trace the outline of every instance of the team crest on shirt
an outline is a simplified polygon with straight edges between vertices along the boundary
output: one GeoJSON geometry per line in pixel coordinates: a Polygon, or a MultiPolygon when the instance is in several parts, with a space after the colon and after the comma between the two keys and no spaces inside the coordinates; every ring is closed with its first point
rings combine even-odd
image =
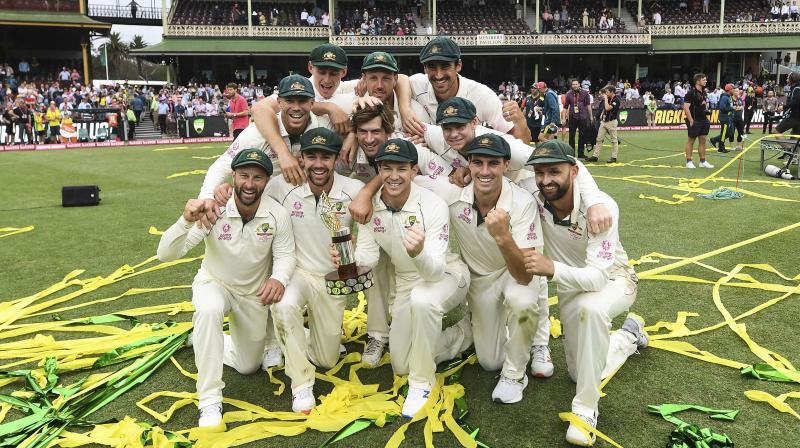
{"type": "Polygon", "coordinates": [[[472,208],[468,206],[464,208],[462,212],[458,215],[458,218],[467,224],[471,224],[472,218],[472,208]]]}
{"type": "Polygon", "coordinates": [[[347,211],[346,207],[344,206],[343,202],[337,202],[332,204],[333,208],[333,211],[336,216],[342,216],[346,215],[347,211]]]}
{"type": "Polygon", "coordinates": [[[537,237],[536,226],[534,222],[532,222],[529,227],[529,230],[527,236],[527,240],[532,241],[537,239],[537,237]]]}
{"type": "Polygon", "coordinates": [[[576,240],[581,240],[583,237],[583,233],[584,229],[580,226],[578,222],[576,221],[567,228],[570,238],[576,240]]]}
{"type": "Polygon", "coordinates": [[[303,206],[303,204],[299,201],[295,201],[293,204],[293,209],[290,214],[291,217],[302,218],[304,217],[303,206]]]}
{"type": "Polygon", "coordinates": [[[405,227],[407,228],[411,227],[419,221],[415,215],[411,215],[406,218],[405,227]]]}
{"type": "Polygon", "coordinates": [[[230,233],[231,228],[230,224],[226,223],[222,226],[222,231],[218,237],[218,240],[223,241],[230,241],[232,238],[231,231],[230,233]]]}
{"type": "Polygon", "coordinates": [[[262,241],[266,241],[272,238],[275,229],[267,222],[261,224],[257,227],[255,232],[258,239],[262,241]]]}
{"type": "Polygon", "coordinates": [[[385,232],[385,228],[382,224],[382,222],[380,218],[376,217],[373,220],[373,224],[374,224],[373,228],[373,232],[378,233],[383,233],[385,232]]]}

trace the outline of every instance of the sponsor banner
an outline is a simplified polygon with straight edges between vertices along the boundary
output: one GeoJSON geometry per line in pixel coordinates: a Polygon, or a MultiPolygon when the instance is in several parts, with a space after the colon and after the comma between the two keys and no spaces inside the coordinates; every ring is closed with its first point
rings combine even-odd
{"type": "Polygon", "coordinates": [[[177,125],[180,136],[184,138],[198,138],[225,137],[229,137],[229,129],[227,120],[221,116],[208,116],[204,117],[192,117],[180,120],[177,125]]]}
{"type": "Polygon", "coordinates": [[[66,149],[66,145],[64,144],[45,144],[43,145],[36,145],[35,149],[38,151],[39,150],[59,150],[66,149]]]}
{"type": "MultiPolygon", "coordinates": [[[[684,112],[681,108],[680,110],[657,110],[655,114],[655,126],[670,125],[676,125],[685,124],[685,116],[684,112]]],[[[750,124],[762,124],[764,120],[763,111],[759,109],[755,111],[750,124]]],[[[711,124],[719,124],[719,110],[712,110],[710,115],[708,118],[711,124]]],[[[646,119],[645,122],[641,125],[646,125],[646,119]]]]}

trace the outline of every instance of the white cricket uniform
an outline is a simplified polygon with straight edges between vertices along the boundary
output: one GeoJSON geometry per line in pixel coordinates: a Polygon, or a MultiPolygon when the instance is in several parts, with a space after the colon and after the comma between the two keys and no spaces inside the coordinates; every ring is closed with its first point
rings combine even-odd
{"type": "MultiPolygon", "coordinates": [[[[462,344],[454,341],[441,331],[443,315],[463,302],[468,288],[469,278],[466,267],[456,254],[449,249],[449,227],[447,206],[441,198],[412,183],[409,197],[402,209],[392,212],[380,198],[382,188],[373,198],[373,218],[367,225],[359,225],[356,249],[356,258],[359,265],[376,266],[381,248],[388,256],[394,268],[396,298],[391,306],[392,322],[390,329],[389,342],[393,369],[396,374],[409,374],[409,386],[429,389],[435,382],[436,362],[452,357],[454,348],[462,344]],[[420,254],[413,258],[409,256],[402,242],[407,228],[413,225],[425,232],[424,248],[420,254]]],[[[463,343],[464,334],[459,328],[450,327],[459,331],[463,343]]]]}
{"type": "MultiPolygon", "coordinates": [[[[519,380],[523,378],[530,355],[530,350],[537,329],[540,310],[538,300],[542,282],[536,275],[528,285],[519,285],[509,272],[505,260],[493,237],[489,234],[480,214],[474,207],[474,187],[472,183],[463,188],[428,177],[418,176],[415,182],[431,189],[446,201],[449,207],[451,229],[471,274],[471,281],[467,298],[471,316],[474,344],[479,363],[485,370],[497,370],[502,368],[502,374],[508,378],[519,380]]],[[[502,189],[496,205],[509,213],[511,233],[514,241],[520,249],[542,248],[543,243],[535,201],[528,193],[504,177],[502,189]]]]}
{"type": "Polygon", "coordinates": [[[603,233],[595,235],[589,234],[586,221],[587,203],[581,199],[580,185],[573,183],[575,207],[569,216],[560,221],[538,192],[534,195],[539,203],[539,211],[548,254],[553,261],[555,269],[552,279],[557,284],[561,322],[563,328],[566,359],[570,375],[577,383],[575,396],[572,402],[572,411],[584,415],[592,415],[597,409],[600,396],[599,389],[607,361],[615,358],[624,360],[636,350],[636,337],[623,329],[609,335],[613,318],[627,311],[636,299],[638,280],[632,267],[628,266],[628,257],[619,240],[619,210],[615,201],[604,193],[600,193],[604,205],[608,208],[613,220],[611,227],[603,233]]]}
{"type": "MultiPolygon", "coordinates": [[[[506,133],[513,128],[513,123],[505,120],[502,113],[502,102],[490,88],[474,80],[458,75],[459,88],[455,96],[468,99],[475,105],[478,119],[482,122],[488,123],[495,130],[506,133]]],[[[433,88],[426,74],[418,73],[409,77],[412,90],[412,99],[416,100],[423,108],[427,114],[430,123],[436,123],[436,114],[439,102],[435,95],[433,88]]]]}
{"type": "Polygon", "coordinates": [[[222,380],[223,362],[244,374],[251,374],[260,368],[263,357],[269,310],[261,304],[257,292],[267,279],[272,278],[287,286],[295,268],[295,245],[289,216],[282,206],[267,196],[262,196],[260,205],[253,219],[244,224],[233,197],[228,201],[221,216],[210,230],[202,229],[180,217],[162,236],[157,253],[161,261],[177,260],[203,240],[206,246],[204,259],[192,285],[192,300],[195,310],[193,317],[193,344],[198,375],[196,385],[200,408],[222,402],[222,390],[225,384],[222,380]],[[230,316],[229,322],[231,347],[224,343],[222,327],[225,314],[230,316]]]}
{"type": "MultiPolygon", "coordinates": [[[[319,214],[318,201],[307,183],[295,187],[282,178],[276,178],[267,185],[265,193],[283,205],[290,217],[295,237],[297,267],[281,301],[271,306],[277,336],[285,357],[286,373],[291,379],[293,392],[314,384],[314,365],[326,368],[334,367],[339,357],[339,347],[343,315],[348,297],[328,295],[325,287],[324,276],[335,269],[330,256],[331,232],[323,223],[319,214]],[[311,341],[307,341],[303,325],[303,313],[307,306],[311,341]]],[[[352,228],[353,222],[347,206],[363,187],[363,183],[334,173],[334,179],[328,196],[343,227],[352,228]]]]}
{"type": "MultiPolygon", "coordinates": [[[[219,185],[225,182],[232,173],[231,162],[241,150],[254,148],[259,149],[266,153],[272,162],[273,170],[272,178],[280,177],[281,171],[277,153],[272,149],[254,123],[250,123],[231,144],[228,149],[209,167],[198,198],[203,199],[214,199],[214,189],[219,185]]],[[[282,112],[277,114],[280,134],[293,156],[297,157],[300,152],[299,136],[295,137],[290,136],[283,124],[281,118],[282,112]]],[[[330,121],[326,116],[319,117],[310,112],[310,120],[304,132],[319,127],[332,128],[330,121]]]]}
{"type": "MultiPolygon", "coordinates": [[[[367,334],[386,343],[389,339],[389,305],[393,300],[395,288],[393,275],[394,269],[385,253],[381,252],[379,261],[373,270],[374,276],[374,284],[367,295],[368,309],[367,334]]],[[[366,184],[377,175],[377,166],[374,162],[369,160],[363,150],[359,146],[356,157],[351,165],[342,159],[337,160],[336,171],[346,176],[360,180],[366,184]]],[[[449,174],[448,163],[425,147],[416,146],[418,157],[418,164],[420,171],[420,175],[436,176],[449,174]]],[[[402,138],[400,134],[394,134],[389,138],[402,138]]]]}
{"type": "MultiPolygon", "coordinates": [[[[505,175],[514,182],[518,182],[533,175],[530,171],[525,169],[525,165],[534,148],[511,135],[478,125],[475,130],[475,139],[486,134],[493,134],[498,135],[508,142],[511,153],[510,163],[505,175]]],[[[467,167],[467,161],[466,157],[450,146],[446,141],[443,135],[442,127],[438,125],[428,125],[424,134],[425,141],[429,149],[440,156],[451,165],[452,168],[467,167]]]]}

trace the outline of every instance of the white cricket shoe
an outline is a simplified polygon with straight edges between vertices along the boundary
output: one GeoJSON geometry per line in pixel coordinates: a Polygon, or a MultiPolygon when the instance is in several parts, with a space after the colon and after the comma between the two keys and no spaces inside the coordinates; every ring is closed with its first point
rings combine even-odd
{"type": "Polygon", "coordinates": [[[547,345],[534,345],[531,350],[531,373],[534,377],[543,378],[548,378],[552,376],[554,372],[554,365],[552,361],[550,349],[547,345]]]}
{"type": "Polygon", "coordinates": [[[367,343],[362,356],[362,362],[370,367],[376,367],[380,361],[385,349],[386,343],[379,339],[367,336],[367,343]]]}
{"type": "Polygon", "coordinates": [[[631,312],[627,316],[621,328],[631,333],[637,338],[636,340],[637,348],[641,349],[646,348],[649,344],[649,336],[644,329],[644,319],[640,316],[631,312]]]}
{"type": "MultiPolygon", "coordinates": [[[[571,424],[569,425],[566,435],[566,439],[568,443],[575,445],[584,447],[593,445],[596,439],[595,434],[590,434],[590,439],[587,439],[586,434],[577,427],[571,424]]],[[[596,411],[592,417],[576,413],[577,416],[587,422],[592,428],[596,428],[598,415],[596,411]]]]}
{"type": "Polygon", "coordinates": [[[427,402],[431,391],[430,389],[426,389],[415,387],[409,387],[407,395],[402,408],[402,416],[408,418],[413,418],[427,402]]]}
{"type": "Polygon", "coordinates": [[[283,365],[284,361],[283,354],[279,346],[274,346],[268,348],[265,353],[262,363],[262,369],[265,371],[270,368],[279,366],[283,365]]]}
{"type": "Polygon", "coordinates": [[[210,428],[218,426],[222,424],[222,405],[218,403],[204,406],[199,412],[200,414],[198,423],[198,427],[203,428],[210,428]]]}
{"type": "Polygon", "coordinates": [[[292,396],[292,411],[298,413],[309,414],[315,405],[316,401],[313,392],[313,386],[309,386],[299,390],[299,391],[292,396]]]}
{"type": "Polygon", "coordinates": [[[516,403],[522,400],[523,396],[523,391],[528,384],[528,379],[526,374],[521,380],[516,380],[508,378],[501,374],[500,379],[497,384],[492,393],[492,398],[494,402],[507,404],[516,403]]]}
{"type": "Polygon", "coordinates": [[[694,161],[688,160],[686,164],[686,168],[693,169],[695,169],[696,168],[693,162],[694,161]]]}
{"type": "Polygon", "coordinates": [[[702,168],[714,168],[714,165],[711,164],[706,161],[703,161],[698,165],[702,168]]]}

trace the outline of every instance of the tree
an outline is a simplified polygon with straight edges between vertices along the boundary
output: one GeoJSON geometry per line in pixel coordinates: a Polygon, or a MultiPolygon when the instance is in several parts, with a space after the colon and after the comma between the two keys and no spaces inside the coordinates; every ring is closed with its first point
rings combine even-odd
{"type": "Polygon", "coordinates": [[[119,65],[124,61],[129,60],[129,45],[122,41],[121,35],[117,32],[111,32],[109,36],[109,41],[106,43],[109,62],[113,68],[114,65],[119,65]]]}
{"type": "MultiPolygon", "coordinates": [[[[129,44],[127,45],[130,50],[142,49],[149,45],[144,40],[142,36],[137,34],[133,36],[133,38],[129,44]]],[[[142,61],[140,58],[134,57],[136,64],[138,77],[142,79],[142,61]]]]}

